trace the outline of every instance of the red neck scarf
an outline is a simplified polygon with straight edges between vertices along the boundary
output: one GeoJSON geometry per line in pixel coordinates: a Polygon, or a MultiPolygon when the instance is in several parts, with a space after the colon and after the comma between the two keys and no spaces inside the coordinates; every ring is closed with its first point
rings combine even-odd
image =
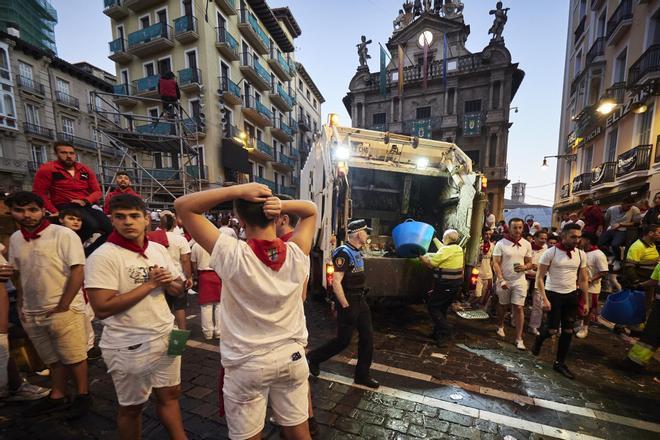
{"type": "Polygon", "coordinates": [[[587,253],[598,250],[599,248],[599,247],[595,245],[592,245],[587,249],[584,251],[587,253]]]}
{"type": "Polygon", "coordinates": [[[279,237],[283,242],[287,242],[292,238],[294,231],[290,231],[289,233],[284,234],[280,237],[279,237]]]}
{"type": "Polygon", "coordinates": [[[565,248],[562,242],[559,242],[554,246],[558,249],[562,251],[566,252],[567,255],[570,260],[572,257],[572,253],[575,249],[576,248],[568,250],[570,249],[565,248]]]}
{"type": "Polygon", "coordinates": [[[537,251],[542,250],[543,248],[543,246],[541,246],[537,245],[535,241],[533,241],[531,242],[532,250],[537,251]]]}
{"type": "Polygon", "coordinates": [[[517,239],[514,239],[511,235],[507,234],[503,237],[506,239],[512,242],[514,247],[516,246],[521,247],[520,240],[521,242],[522,237],[517,239]]]}
{"type": "Polygon", "coordinates": [[[280,270],[286,259],[286,244],[281,239],[277,238],[273,241],[267,240],[262,240],[252,239],[247,241],[247,243],[260,261],[276,272],[280,270]]]}
{"type": "Polygon", "coordinates": [[[151,241],[158,243],[167,248],[169,247],[169,241],[167,236],[167,232],[165,230],[159,229],[160,230],[155,230],[147,233],[147,238],[151,241]]]}
{"type": "Polygon", "coordinates": [[[148,239],[146,234],[144,238],[144,243],[142,247],[120,235],[116,230],[113,230],[111,234],[108,237],[107,242],[112,243],[118,246],[128,250],[136,253],[145,258],[147,258],[145,252],[148,246],[148,239]]]}
{"type": "Polygon", "coordinates": [[[40,238],[39,232],[40,233],[50,225],[49,221],[44,219],[38,227],[33,231],[29,231],[21,227],[20,230],[22,234],[24,239],[29,242],[31,240],[35,240],[40,238]]]}
{"type": "Polygon", "coordinates": [[[484,241],[482,245],[482,253],[483,255],[487,255],[489,253],[491,246],[491,242],[489,241],[484,241]]]}

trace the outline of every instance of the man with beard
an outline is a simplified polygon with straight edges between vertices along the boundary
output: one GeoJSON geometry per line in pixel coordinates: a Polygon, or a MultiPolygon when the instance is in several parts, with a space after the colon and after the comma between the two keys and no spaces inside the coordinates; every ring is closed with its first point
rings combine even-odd
{"type": "Polygon", "coordinates": [[[87,166],[76,161],[76,152],[71,145],[60,143],[55,143],[54,150],[58,160],[45,163],[38,170],[35,175],[33,185],[33,191],[43,199],[45,209],[53,216],[57,216],[59,210],[65,208],[76,208],[80,211],[83,218],[83,226],[79,234],[82,242],[87,241],[95,232],[100,232],[104,235],[110,234],[112,227],[106,216],[99,210],[92,207],[101,198],[102,192],[95,173],[87,166]]]}
{"type": "Polygon", "coordinates": [[[141,197],[138,193],[134,191],[132,187],[132,183],[129,175],[125,171],[121,171],[116,174],[115,179],[116,186],[114,190],[109,192],[105,197],[104,206],[104,210],[103,210],[106,215],[110,214],[109,210],[110,200],[114,197],[118,195],[127,194],[133,195],[141,197]]]}

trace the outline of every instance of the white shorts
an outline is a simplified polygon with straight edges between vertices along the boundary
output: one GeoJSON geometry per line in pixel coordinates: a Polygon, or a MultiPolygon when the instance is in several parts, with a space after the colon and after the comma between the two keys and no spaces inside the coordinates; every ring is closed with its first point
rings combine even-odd
{"type": "Polygon", "coordinates": [[[499,304],[503,305],[507,305],[512,304],[520,306],[524,306],[527,294],[528,286],[527,282],[524,283],[510,284],[508,290],[502,289],[498,283],[496,291],[499,300],[499,304]]]}
{"type": "Polygon", "coordinates": [[[270,401],[276,423],[281,426],[295,426],[305,422],[308,418],[308,381],[309,371],[304,347],[297,343],[290,343],[264,355],[254,357],[239,365],[226,367],[223,390],[226,419],[229,430],[229,437],[233,439],[247,439],[261,432],[264,428],[267,405],[270,401]]]}
{"type": "Polygon", "coordinates": [[[181,356],[169,356],[167,353],[169,334],[157,339],[143,343],[134,349],[127,348],[117,349],[102,348],[102,353],[104,361],[113,380],[119,404],[123,406],[130,406],[143,404],[148,400],[153,388],[162,388],[175,386],[180,384],[181,356]]]}

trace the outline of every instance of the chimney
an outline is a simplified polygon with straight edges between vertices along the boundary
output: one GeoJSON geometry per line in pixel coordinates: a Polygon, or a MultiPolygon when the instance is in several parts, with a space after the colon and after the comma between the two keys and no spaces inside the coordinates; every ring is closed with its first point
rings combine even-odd
{"type": "Polygon", "coordinates": [[[11,36],[17,39],[20,39],[20,30],[19,26],[15,23],[9,21],[6,25],[6,32],[11,36]]]}
{"type": "Polygon", "coordinates": [[[518,182],[512,184],[512,201],[517,202],[515,203],[524,204],[525,202],[525,193],[526,183],[518,182]]]}

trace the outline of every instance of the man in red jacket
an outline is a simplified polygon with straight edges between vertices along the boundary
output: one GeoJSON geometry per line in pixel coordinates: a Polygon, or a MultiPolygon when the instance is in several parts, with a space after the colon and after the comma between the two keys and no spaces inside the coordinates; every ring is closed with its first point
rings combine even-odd
{"type": "Polygon", "coordinates": [[[164,107],[164,111],[169,113],[174,118],[176,105],[180,98],[180,91],[173,72],[169,71],[162,75],[158,82],[158,92],[163,103],[164,107]]]}
{"type": "Polygon", "coordinates": [[[81,212],[83,219],[83,225],[79,233],[83,243],[97,232],[107,235],[111,232],[112,227],[109,221],[102,211],[92,207],[103,195],[95,173],[87,166],[76,161],[76,152],[72,146],[62,143],[55,143],[54,150],[58,159],[41,165],[34,177],[33,192],[43,198],[46,210],[53,216],[57,215],[59,210],[65,208],[76,208],[81,212]]]}
{"type": "Polygon", "coordinates": [[[583,206],[583,216],[585,224],[583,228],[583,232],[594,234],[599,234],[604,224],[604,216],[601,210],[594,202],[592,198],[585,198],[582,204],[583,206]]]}
{"type": "Polygon", "coordinates": [[[121,171],[116,173],[115,180],[116,186],[114,190],[109,192],[105,197],[104,206],[104,212],[106,215],[110,215],[109,207],[110,201],[113,197],[118,195],[127,194],[134,195],[141,198],[139,194],[133,190],[131,181],[130,176],[125,172],[121,171]]]}

